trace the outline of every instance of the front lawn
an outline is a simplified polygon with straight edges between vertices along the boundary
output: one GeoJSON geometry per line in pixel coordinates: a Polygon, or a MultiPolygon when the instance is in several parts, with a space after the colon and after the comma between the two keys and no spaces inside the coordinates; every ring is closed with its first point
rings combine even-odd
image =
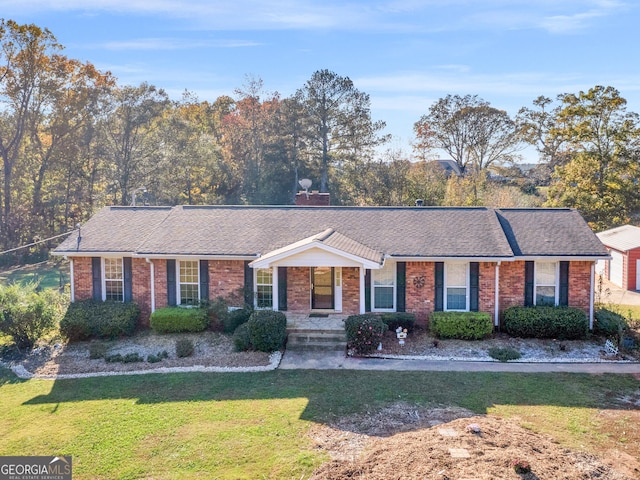
{"type": "Polygon", "coordinates": [[[566,445],[598,453],[615,447],[640,460],[639,409],[633,406],[640,396],[640,382],[631,376],[558,374],[507,374],[487,373],[277,370],[272,372],[236,374],[156,374],[55,381],[19,380],[5,368],[0,370],[0,455],[73,455],[75,479],[180,478],[248,479],[261,478],[305,478],[328,457],[316,449],[306,433],[313,424],[329,423],[340,417],[369,412],[400,401],[418,405],[455,405],[480,413],[515,418],[533,431],[551,434],[566,445]]]}

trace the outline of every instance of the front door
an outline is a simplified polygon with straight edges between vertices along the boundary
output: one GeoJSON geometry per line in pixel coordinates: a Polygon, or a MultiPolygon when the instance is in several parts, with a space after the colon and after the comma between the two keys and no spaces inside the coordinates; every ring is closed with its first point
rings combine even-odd
{"type": "Polygon", "coordinates": [[[312,267],[311,272],[311,284],[312,290],[311,294],[312,298],[312,309],[334,309],[334,267],[312,267]]]}

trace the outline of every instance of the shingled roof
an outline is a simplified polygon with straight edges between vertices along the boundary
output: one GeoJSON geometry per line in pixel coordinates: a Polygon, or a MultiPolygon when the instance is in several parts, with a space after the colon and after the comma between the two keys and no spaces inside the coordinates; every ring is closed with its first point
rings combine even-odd
{"type": "Polygon", "coordinates": [[[337,248],[355,252],[364,258],[374,258],[379,254],[398,257],[432,258],[480,258],[511,259],[515,256],[558,256],[607,257],[607,251],[576,211],[569,209],[496,209],[485,207],[317,207],[283,206],[178,206],[174,207],[105,207],[83,226],[80,242],[73,236],[64,241],[54,252],[60,255],[76,255],[96,253],[131,254],[142,256],[218,256],[256,258],[307,239],[326,235],[320,240],[337,248]]]}

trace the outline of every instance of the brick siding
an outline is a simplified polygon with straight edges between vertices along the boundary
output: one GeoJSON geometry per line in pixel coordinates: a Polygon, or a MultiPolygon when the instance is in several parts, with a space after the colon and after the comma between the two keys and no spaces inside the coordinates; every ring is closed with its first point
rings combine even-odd
{"type": "Polygon", "coordinates": [[[426,326],[428,315],[435,309],[435,263],[431,262],[406,262],[406,311],[416,315],[416,322],[426,326]]]}
{"type": "Polygon", "coordinates": [[[235,260],[209,260],[208,264],[209,276],[209,299],[214,300],[220,297],[224,298],[230,306],[236,306],[241,307],[244,303],[244,262],[235,260]]]}
{"type": "Polygon", "coordinates": [[[75,257],[72,259],[73,263],[74,279],[73,277],[74,287],[74,292],[75,300],[86,300],[92,298],[92,262],[91,257],[75,257]]]}
{"type": "Polygon", "coordinates": [[[355,267],[342,267],[342,313],[347,315],[360,314],[360,269],[355,267]]]}
{"type": "Polygon", "coordinates": [[[137,303],[140,309],[140,315],[139,322],[142,326],[149,327],[149,318],[151,314],[151,282],[150,271],[151,265],[143,258],[132,258],[132,300],[137,303]]]}

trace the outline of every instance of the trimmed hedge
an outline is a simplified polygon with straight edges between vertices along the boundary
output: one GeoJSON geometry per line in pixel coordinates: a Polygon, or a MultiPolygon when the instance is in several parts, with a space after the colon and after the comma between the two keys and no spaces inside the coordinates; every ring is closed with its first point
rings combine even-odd
{"type": "Polygon", "coordinates": [[[286,317],[282,312],[267,310],[257,310],[252,313],[247,323],[248,327],[250,342],[254,349],[265,352],[270,352],[278,350],[283,347],[287,335],[286,330],[286,317]]]}
{"type": "Polygon", "coordinates": [[[247,351],[252,349],[251,341],[249,333],[249,327],[248,323],[240,324],[233,334],[232,338],[234,346],[235,351],[241,352],[242,351],[247,351]]]}
{"type": "Polygon", "coordinates": [[[384,333],[388,328],[379,315],[370,313],[369,314],[351,315],[345,321],[345,327],[347,338],[348,346],[354,350],[358,354],[368,354],[375,350],[382,340],[384,333]]]}
{"type": "Polygon", "coordinates": [[[113,339],[122,336],[128,336],[134,333],[140,311],[138,305],[133,302],[121,302],[111,301],[99,302],[92,300],[82,300],[70,304],[64,317],[60,323],[60,333],[70,341],[84,340],[92,337],[113,339]]]}
{"type": "Polygon", "coordinates": [[[431,313],[429,323],[431,332],[439,338],[459,339],[470,340],[477,340],[489,337],[493,332],[494,327],[490,315],[485,312],[447,312],[439,311],[431,313]]]}
{"type": "Polygon", "coordinates": [[[253,307],[246,305],[243,308],[239,309],[232,310],[226,315],[222,321],[223,325],[223,332],[229,334],[234,333],[239,326],[244,323],[248,322],[250,317],[253,312],[253,307]]]}
{"type": "Polygon", "coordinates": [[[414,314],[410,313],[400,312],[395,312],[391,313],[382,313],[380,317],[387,326],[390,331],[395,331],[398,327],[402,327],[403,329],[407,329],[408,332],[412,332],[414,330],[415,324],[416,319],[414,314]]]}
{"type": "Polygon", "coordinates": [[[603,308],[601,308],[595,311],[594,333],[610,337],[617,337],[624,331],[628,329],[628,324],[625,317],[613,311],[603,308]]]}
{"type": "Polygon", "coordinates": [[[164,307],[156,310],[151,316],[150,321],[150,325],[152,329],[160,333],[200,332],[206,329],[209,323],[208,309],[202,308],[164,307]]]}
{"type": "Polygon", "coordinates": [[[504,329],[510,336],[530,338],[578,339],[587,338],[589,330],[589,325],[587,316],[584,311],[571,307],[537,306],[531,307],[511,307],[504,311],[504,329]]]}

